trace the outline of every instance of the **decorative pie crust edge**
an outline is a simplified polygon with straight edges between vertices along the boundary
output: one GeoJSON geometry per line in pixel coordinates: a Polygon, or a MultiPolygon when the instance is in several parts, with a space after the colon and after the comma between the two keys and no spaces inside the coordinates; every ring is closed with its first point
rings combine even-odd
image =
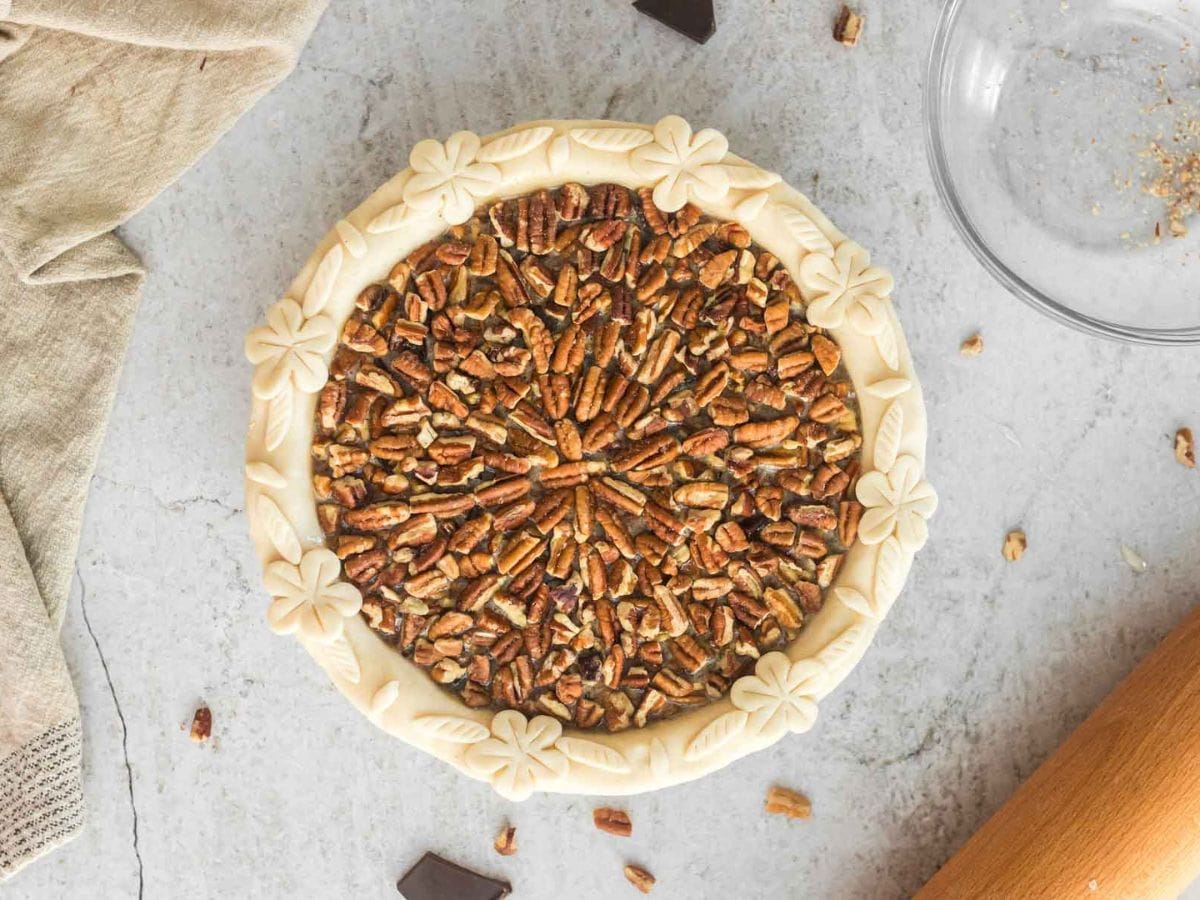
{"type": "Polygon", "coordinates": [[[892,277],[781,178],[730,154],[725,136],[709,128],[695,133],[683,119],[668,115],[652,126],[606,121],[552,120],[525,123],[483,138],[462,130],[441,142],[422,140],[411,151],[410,164],[333,227],[281,300],[268,309],[268,325],[251,331],[245,354],[256,367],[246,453],[246,509],[271,601],[267,622],[279,633],[294,634],[346,697],[379,727],[518,800],[540,791],[617,795],[653,790],[700,777],[815,724],[819,703],[859,662],[902,587],[936,505],[936,494],[924,477],[926,421],[922,395],[891,299],[892,277]],[[315,405],[338,337],[360,291],[420,245],[469,218],[480,204],[572,181],[653,188],[656,205],[670,213],[690,201],[710,216],[738,221],[795,276],[811,323],[827,328],[839,345],[860,406],[863,447],[857,498],[865,505],[858,536],[822,606],[787,649],[768,653],[718,701],[642,728],[611,734],[567,728],[550,716],[469,708],[373,633],[357,614],[362,600],[356,587],[341,578],[341,562],[326,546],[316,516],[310,456],[315,405]]]}

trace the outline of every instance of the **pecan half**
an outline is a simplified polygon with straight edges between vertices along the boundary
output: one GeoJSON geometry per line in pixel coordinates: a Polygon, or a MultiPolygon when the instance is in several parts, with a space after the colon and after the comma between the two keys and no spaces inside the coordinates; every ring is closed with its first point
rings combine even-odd
{"type": "Polygon", "coordinates": [[[613,835],[627,837],[632,834],[632,823],[628,815],[625,811],[607,807],[600,807],[593,810],[593,822],[597,829],[613,835]]]}

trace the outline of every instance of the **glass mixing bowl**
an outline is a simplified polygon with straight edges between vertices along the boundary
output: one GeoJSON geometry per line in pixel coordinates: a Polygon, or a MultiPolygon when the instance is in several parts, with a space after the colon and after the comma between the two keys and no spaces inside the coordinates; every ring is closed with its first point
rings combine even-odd
{"type": "Polygon", "coordinates": [[[1019,298],[1056,319],[1097,335],[1133,342],[1176,345],[1200,343],[1200,214],[1186,212],[1200,205],[1200,0],[947,0],[936,29],[927,80],[925,117],[928,151],[937,187],[960,232],[986,268],[1019,298]]]}

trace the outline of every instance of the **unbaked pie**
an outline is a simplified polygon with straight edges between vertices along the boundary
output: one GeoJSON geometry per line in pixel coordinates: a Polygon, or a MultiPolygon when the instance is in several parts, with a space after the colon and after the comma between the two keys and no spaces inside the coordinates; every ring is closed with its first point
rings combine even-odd
{"type": "Polygon", "coordinates": [[[724,137],[669,115],[652,128],[611,122],[533,122],[482,140],[467,131],[415,146],[407,169],[340,222],[246,346],[255,370],[247,468],[248,509],[272,598],[267,618],[276,632],[296,634],[347,696],[382,727],[518,798],[538,789],[622,794],[686,780],[815,723],[818,702],[855,664],[899,591],[937,501],[923,474],[925,427],[920,394],[889,298],[892,277],[778,177],[728,154],[724,137]]]}

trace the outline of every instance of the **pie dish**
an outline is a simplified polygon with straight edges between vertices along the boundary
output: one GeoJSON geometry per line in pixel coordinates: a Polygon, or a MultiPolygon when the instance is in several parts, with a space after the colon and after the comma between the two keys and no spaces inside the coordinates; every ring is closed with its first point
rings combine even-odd
{"type": "Polygon", "coordinates": [[[656,789],[702,775],[815,723],[818,704],[856,665],[901,589],[937,501],[924,473],[926,426],[919,386],[890,299],[892,277],[779,177],[730,154],[724,136],[668,115],[653,127],[605,121],[530,122],[482,139],[468,131],[414,146],[409,166],[338,223],[245,346],[255,368],[246,467],[247,511],[269,594],[268,622],[277,633],[295,635],[348,699],[380,727],[519,800],[538,790],[618,795],[656,789]]]}

